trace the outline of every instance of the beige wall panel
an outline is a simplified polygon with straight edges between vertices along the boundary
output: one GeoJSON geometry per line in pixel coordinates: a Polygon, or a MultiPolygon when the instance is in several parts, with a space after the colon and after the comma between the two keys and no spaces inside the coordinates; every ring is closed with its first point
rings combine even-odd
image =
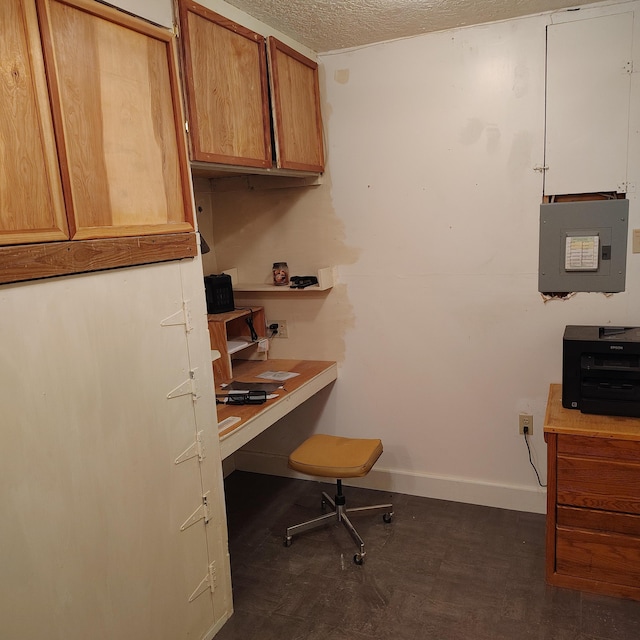
{"type": "MultiPolygon", "coordinates": [[[[4,551],[0,559],[3,593],[0,603],[3,635],[13,638],[49,637],[64,640],[153,638],[157,640],[201,637],[213,624],[212,598],[207,591],[190,604],[187,600],[207,573],[208,562],[205,527],[201,520],[182,533],[179,527],[201,503],[202,485],[196,457],[177,466],[173,460],[194,441],[196,429],[194,406],[190,394],[169,400],[167,394],[189,378],[190,362],[184,325],[161,326],[161,321],[182,308],[182,277],[193,278],[193,272],[183,274],[178,263],[174,263],[0,289],[0,330],[6,338],[0,357],[0,405],[4,408],[1,428],[4,460],[0,468],[0,537],[4,551]]],[[[217,516],[219,530],[224,516],[217,516]]]]}

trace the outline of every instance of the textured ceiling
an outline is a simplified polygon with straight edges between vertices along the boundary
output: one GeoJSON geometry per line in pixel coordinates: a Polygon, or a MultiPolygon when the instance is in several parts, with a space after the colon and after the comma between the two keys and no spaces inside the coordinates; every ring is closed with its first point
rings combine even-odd
{"type": "Polygon", "coordinates": [[[354,47],[458,27],[484,23],[560,9],[592,4],[598,0],[586,0],[582,2],[571,0],[225,0],[230,4],[258,19],[318,53],[354,47]]]}

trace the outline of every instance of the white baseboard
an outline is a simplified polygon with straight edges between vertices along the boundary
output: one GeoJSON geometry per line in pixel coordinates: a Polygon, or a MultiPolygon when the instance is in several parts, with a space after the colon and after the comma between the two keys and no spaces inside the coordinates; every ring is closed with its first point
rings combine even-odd
{"type": "MultiPolygon", "coordinates": [[[[534,513],[546,513],[546,489],[526,486],[504,485],[471,480],[466,478],[437,476],[375,466],[364,478],[343,480],[344,485],[355,486],[425,497],[534,513]]],[[[293,471],[287,467],[287,456],[242,450],[238,450],[234,455],[235,469],[244,471],[296,478],[309,479],[309,477],[293,471]]]]}

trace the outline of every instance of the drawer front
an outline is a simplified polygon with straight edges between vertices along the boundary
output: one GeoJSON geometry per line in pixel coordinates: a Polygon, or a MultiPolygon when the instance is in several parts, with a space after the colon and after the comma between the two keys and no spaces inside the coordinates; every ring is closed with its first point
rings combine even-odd
{"type": "Polygon", "coordinates": [[[556,570],[558,574],[589,579],[605,583],[637,587],[640,583],[640,537],[572,529],[558,526],[556,530],[556,570]]]}
{"type": "Polygon", "coordinates": [[[567,528],[576,528],[598,532],[623,534],[640,538],[640,515],[632,515],[625,513],[618,513],[574,507],[558,506],[557,511],[557,526],[567,528]]]}
{"type": "Polygon", "coordinates": [[[559,454],[557,460],[557,504],[568,505],[635,514],[640,514],[640,464],[631,462],[621,462],[605,459],[574,457],[559,454]]]}
{"type": "MultiPolygon", "coordinates": [[[[640,441],[581,436],[559,434],[557,441],[558,454],[581,457],[593,457],[618,461],[634,462],[640,464],[640,441]]],[[[640,433],[640,419],[639,422],[639,435],[640,433]]]]}

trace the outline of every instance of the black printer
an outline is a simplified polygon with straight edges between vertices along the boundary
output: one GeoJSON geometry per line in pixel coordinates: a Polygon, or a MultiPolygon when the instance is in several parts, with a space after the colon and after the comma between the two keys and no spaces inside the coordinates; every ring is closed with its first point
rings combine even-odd
{"type": "Polygon", "coordinates": [[[623,327],[573,326],[566,326],[563,338],[563,356],[562,403],[565,408],[580,409],[583,413],[640,417],[640,327],[623,327]]]}

